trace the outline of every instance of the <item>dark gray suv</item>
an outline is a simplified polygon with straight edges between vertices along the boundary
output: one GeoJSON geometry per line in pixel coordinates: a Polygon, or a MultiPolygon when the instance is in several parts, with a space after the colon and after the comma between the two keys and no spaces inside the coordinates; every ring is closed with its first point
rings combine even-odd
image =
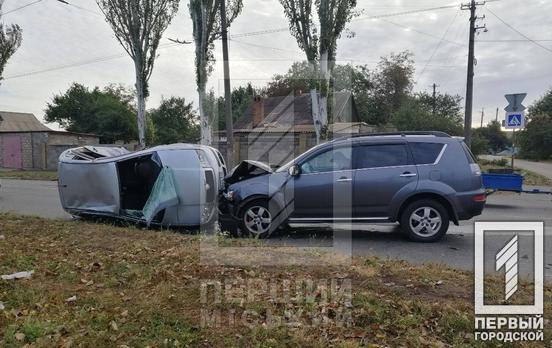
{"type": "Polygon", "coordinates": [[[275,171],[258,162],[246,161],[237,166],[226,179],[227,185],[220,203],[220,220],[223,229],[260,237],[265,237],[289,223],[322,223],[335,222],[392,223],[399,222],[405,234],[412,240],[422,242],[434,242],[443,237],[448,229],[450,220],[455,224],[481,214],[487,198],[483,189],[480,169],[469,149],[462,140],[439,132],[411,132],[407,133],[366,135],[337,139],[313,148],[275,171]]]}

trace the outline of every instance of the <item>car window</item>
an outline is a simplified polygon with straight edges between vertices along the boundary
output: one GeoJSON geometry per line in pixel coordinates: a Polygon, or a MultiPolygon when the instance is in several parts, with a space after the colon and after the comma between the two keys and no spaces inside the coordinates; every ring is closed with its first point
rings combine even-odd
{"type": "Polygon", "coordinates": [[[408,153],[406,146],[401,144],[394,144],[390,145],[374,145],[360,146],[355,148],[355,169],[361,169],[387,167],[402,166],[410,164],[408,153]]]}
{"type": "Polygon", "coordinates": [[[351,155],[352,151],[350,147],[342,147],[333,149],[318,155],[315,157],[308,160],[301,165],[301,171],[306,174],[313,173],[334,172],[332,171],[350,170],[352,167],[351,155]]]}
{"type": "Polygon", "coordinates": [[[423,164],[431,164],[435,163],[437,159],[443,148],[444,144],[434,143],[410,143],[410,147],[412,151],[414,158],[415,163],[420,165],[423,164]]]}

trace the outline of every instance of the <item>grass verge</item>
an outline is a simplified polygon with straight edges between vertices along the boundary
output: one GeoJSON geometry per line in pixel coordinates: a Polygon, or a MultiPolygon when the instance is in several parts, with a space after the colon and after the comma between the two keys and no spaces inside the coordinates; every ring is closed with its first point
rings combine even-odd
{"type": "MultiPolygon", "coordinates": [[[[376,258],[354,258],[351,266],[251,267],[208,266],[201,264],[199,256],[200,237],[171,231],[155,231],[75,221],[54,221],[0,213],[0,275],[29,270],[36,271],[30,279],[0,281],[0,300],[6,308],[0,312],[0,347],[17,347],[28,345],[35,347],[69,346],[96,347],[176,347],[180,346],[235,347],[450,347],[494,346],[473,341],[473,274],[437,265],[415,266],[405,262],[383,260],[376,258]],[[250,280],[262,284],[284,284],[298,280],[345,279],[351,283],[350,298],[344,302],[323,301],[324,287],[318,287],[304,297],[285,297],[285,286],[278,297],[285,301],[274,301],[260,292],[251,298],[238,295],[241,287],[223,282],[224,294],[239,292],[230,297],[239,300],[205,301],[203,297],[212,298],[210,291],[202,292],[202,280],[218,280],[244,285],[250,280]],[[325,313],[330,320],[317,322],[315,317],[304,320],[289,320],[289,316],[303,317],[303,313],[325,313]],[[350,320],[334,320],[340,313],[336,305],[343,302],[350,311],[350,320]],[[268,321],[269,313],[278,313],[285,321],[268,321]],[[224,313],[221,325],[217,325],[216,311],[224,313]],[[234,320],[226,319],[229,313],[234,313],[234,320]]],[[[552,314],[552,289],[547,287],[545,293],[545,318],[552,314]]],[[[500,282],[490,281],[491,296],[500,293],[500,282]]],[[[552,333],[548,322],[545,331],[545,345],[551,343],[552,333]]]]}
{"type": "Polygon", "coordinates": [[[58,178],[56,171],[43,171],[21,170],[2,170],[0,173],[0,178],[10,179],[29,180],[35,180],[56,181],[58,178]]]}

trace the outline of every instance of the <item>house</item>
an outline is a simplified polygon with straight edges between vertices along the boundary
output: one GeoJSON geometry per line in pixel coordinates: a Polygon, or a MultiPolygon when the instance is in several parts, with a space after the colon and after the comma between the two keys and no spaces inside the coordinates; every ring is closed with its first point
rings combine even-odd
{"type": "Polygon", "coordinates": [[[58,158],[61,153],[69,148],[78,146],[99,144],[99,137],[94,135],[52,130],[41,123],[33,114],[12,112],[0,111],[0,168],[28,169],[39,170],[53,170],[57,169],[58,158]]]}
{"type": "MultiPolygon", "coordinates": [[[[275,166],[279,166],[316,145],[316,135],[313,121],[311,95],[307,94],[270,97],[256,97],[244,113],[234,124],[234,163],[247,159],[261,161],[275,166]]],[[[334,92],[334,103],[331,109],[333,115],[333,123],[329,124],[328,129],[333,138],[353,134],[376,132],[376,127],[361,122],[352,92],[334,92]]],[[[226,140],[225,131],[220,131],[214,145],[223,153],[226,153],[226,140]]]]}

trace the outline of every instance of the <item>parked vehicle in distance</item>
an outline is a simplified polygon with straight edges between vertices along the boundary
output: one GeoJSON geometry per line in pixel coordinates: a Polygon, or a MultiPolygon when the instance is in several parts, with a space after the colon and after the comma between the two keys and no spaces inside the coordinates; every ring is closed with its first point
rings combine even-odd
{"type": "Polygon", "coordinates": [[[132,153],[121,147],[100,147],[88,146],[70,149],[62,153],[59,159],[59,191],[62,208],[74,216],[103,216],[150,224],[166,226],[197,226],[210,223],[216,218],[217,208],[217,198],[226,174],[226,168],[223,157],[218,150],[207,146],[187,144],[175,144],[156,147],[132,153]]]}
{"type": "Polygon", "coordinates": [[[403,231],[411,240],[421,242],[434,242],[445,236],[451,220],[455,224],[481,214],[487,199],[482,184],[481,171],[469,149],[462,140],[440,132],[409,132],[363,135],[338,139],[315,147],[273,172],[270,167],[253,162],[242,163],[226,178],[227,186],[223,194],[220,209],[222,214],[219,218],[223,229],[239,230],[251,236],[267,237],[279,227],[291,223],[363,222],[392,223],[399,222],[403,231]]]}

